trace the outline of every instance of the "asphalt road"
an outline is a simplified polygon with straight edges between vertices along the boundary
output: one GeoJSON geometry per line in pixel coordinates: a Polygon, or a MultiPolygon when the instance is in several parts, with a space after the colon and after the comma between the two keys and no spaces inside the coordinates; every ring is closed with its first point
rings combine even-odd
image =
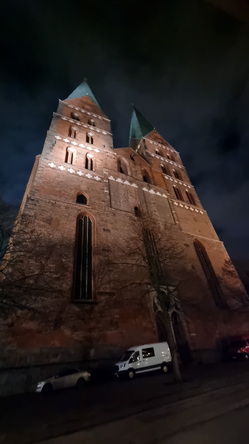
{"type": "MultiPolygon", "coordinates": [[[[92,444],[110,442],[152,444],[162,442],[170,443],[169,439],[176,439],[178,434],[184,431],[184,436],[191,438],[190,432],[192,427],[197,440],[199,431],[194,428],[223,417],[235,414],[242,408],[248,409],[249,401],[249,363],[234,363],[229,365],[207,369],[191,370],[185,373],[185,383],[174,385],[172,375],[164,375],[158,374],[141,376],[132,381],[96,381],[82,391],[73,389],[57,392],[48,397],[38,394],[30,394],[1,398],[0,415],[0,444],[26,444],[50,439],[51,443],[61,444],[78,442],[92,444]]],[[[237,418],[236,427],[240,430],[246,430],[247,423],[240,423],[237,418]]],[[[226,425],[221,423],[221,429],[227,430],[226,425]]],[[[245,442],[236,440],[236,444],[245,442]]],[[[186,443],[185,438],[180,442],[186,443]]]]}
{"type": "MultiPolygon", "coordinates": [[[[190,426],[185,426],[182,431],[177,431],[172,435],[169,426],[172,417],[164,416],[162,410],[160,415],[158,409],[150,411],[150,415],[141,414],[139,417],[129,418],[102,426],[96,427],[90,430],[85,430],[69,435],[41,442],[40,444],[101,444],[117,442],[121,444],[248,444],[249,438],[249,426],[248,424],[249,410],[248,404],[246,407],[234,410],[221,414],[210,420],[205,420],[190,426]]],[[[190,406],[189,413],[193,413],[190,406]]],[[[177,420],[180,422],[182,414],[177,420]]],[[[179,423],[179,430],[181,426],[179,423]]]]}

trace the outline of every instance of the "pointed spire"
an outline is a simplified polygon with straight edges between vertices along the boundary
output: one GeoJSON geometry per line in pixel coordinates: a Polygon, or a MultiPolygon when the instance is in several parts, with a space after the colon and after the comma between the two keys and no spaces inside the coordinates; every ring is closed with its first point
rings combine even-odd
{"type": "Polygon", "coordinates": [[[130,135],[129,133],[130,140],[133,139],[140,139],[150,132],[154,129],[153,127],[133,105],[133,110],[131,119],[130,130],[130,135]]]}
{"type": "Polygon", "coordinates": [[[86,78],[85,78],[83,82],[68,96],[66,100],[69,99],[78,98],[86,96],[89,96],[99,108],[101,108],[100,107],[97,101],[88,84],[86,78]]]}

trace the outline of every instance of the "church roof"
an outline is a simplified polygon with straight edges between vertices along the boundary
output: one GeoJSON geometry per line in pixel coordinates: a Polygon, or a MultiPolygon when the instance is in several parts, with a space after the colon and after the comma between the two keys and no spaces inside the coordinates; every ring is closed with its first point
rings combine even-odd
{"type": "Polygon", "coordinates": [[[88,84],[85,78],[84,81],[68,96],[66,100],[68,99],[79,98],[86,96],[88,96],[94,101],[96,105],[100,108],[100,107],[97,101],[88,84]]]}
{"type": "Polygon", "coordinates": [[[154,129],[152,125],[148,122],[138,110],[133,106],[133,110],[131,120],[130,129],[130,133],[129,135],[130,139],[140,139],[150,132],[154,129]]]}

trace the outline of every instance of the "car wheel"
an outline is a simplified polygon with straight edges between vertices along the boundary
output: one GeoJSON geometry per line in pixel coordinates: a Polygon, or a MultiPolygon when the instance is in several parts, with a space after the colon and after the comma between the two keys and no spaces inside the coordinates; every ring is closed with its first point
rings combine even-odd
{"type": "Polygon", "coordinates": [[[82,389],[85,385],[85,381],[84,378],[79,378],[77,381],[76,386],[78,389],[82,389]]]}
{"type": "Polygon", "coordinates": [[[168,365],[167,367],[166,363],[163,363],[161,367],[161,369],[164,374],[168,373],[168,365]]]}
{"type": "Polygon", "coordinates": [[[48,383],[47,383],[43,386],[42,391],[42,393],[46,395],[48,395],[52,393],[53,389],[52,384],[48,383]]]}
{"type": "Polygon", "coordinates": [[[135,375],[135,371],[133,369],[129,369],[127,373],[128,377],[130,380],[134,379],[135,375]]]}

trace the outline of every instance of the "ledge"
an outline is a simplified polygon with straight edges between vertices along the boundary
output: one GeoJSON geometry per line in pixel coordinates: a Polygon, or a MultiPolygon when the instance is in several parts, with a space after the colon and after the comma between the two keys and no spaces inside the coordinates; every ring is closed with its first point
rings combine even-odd
{"type": "Polygon", "coordinates": [[[92,305],[96,305],[99,303],[96,301],[92,300],[76,299],[75,299],[71,301],[73,302],[71,303],[76,304],[81,304],[92,305]]]}

